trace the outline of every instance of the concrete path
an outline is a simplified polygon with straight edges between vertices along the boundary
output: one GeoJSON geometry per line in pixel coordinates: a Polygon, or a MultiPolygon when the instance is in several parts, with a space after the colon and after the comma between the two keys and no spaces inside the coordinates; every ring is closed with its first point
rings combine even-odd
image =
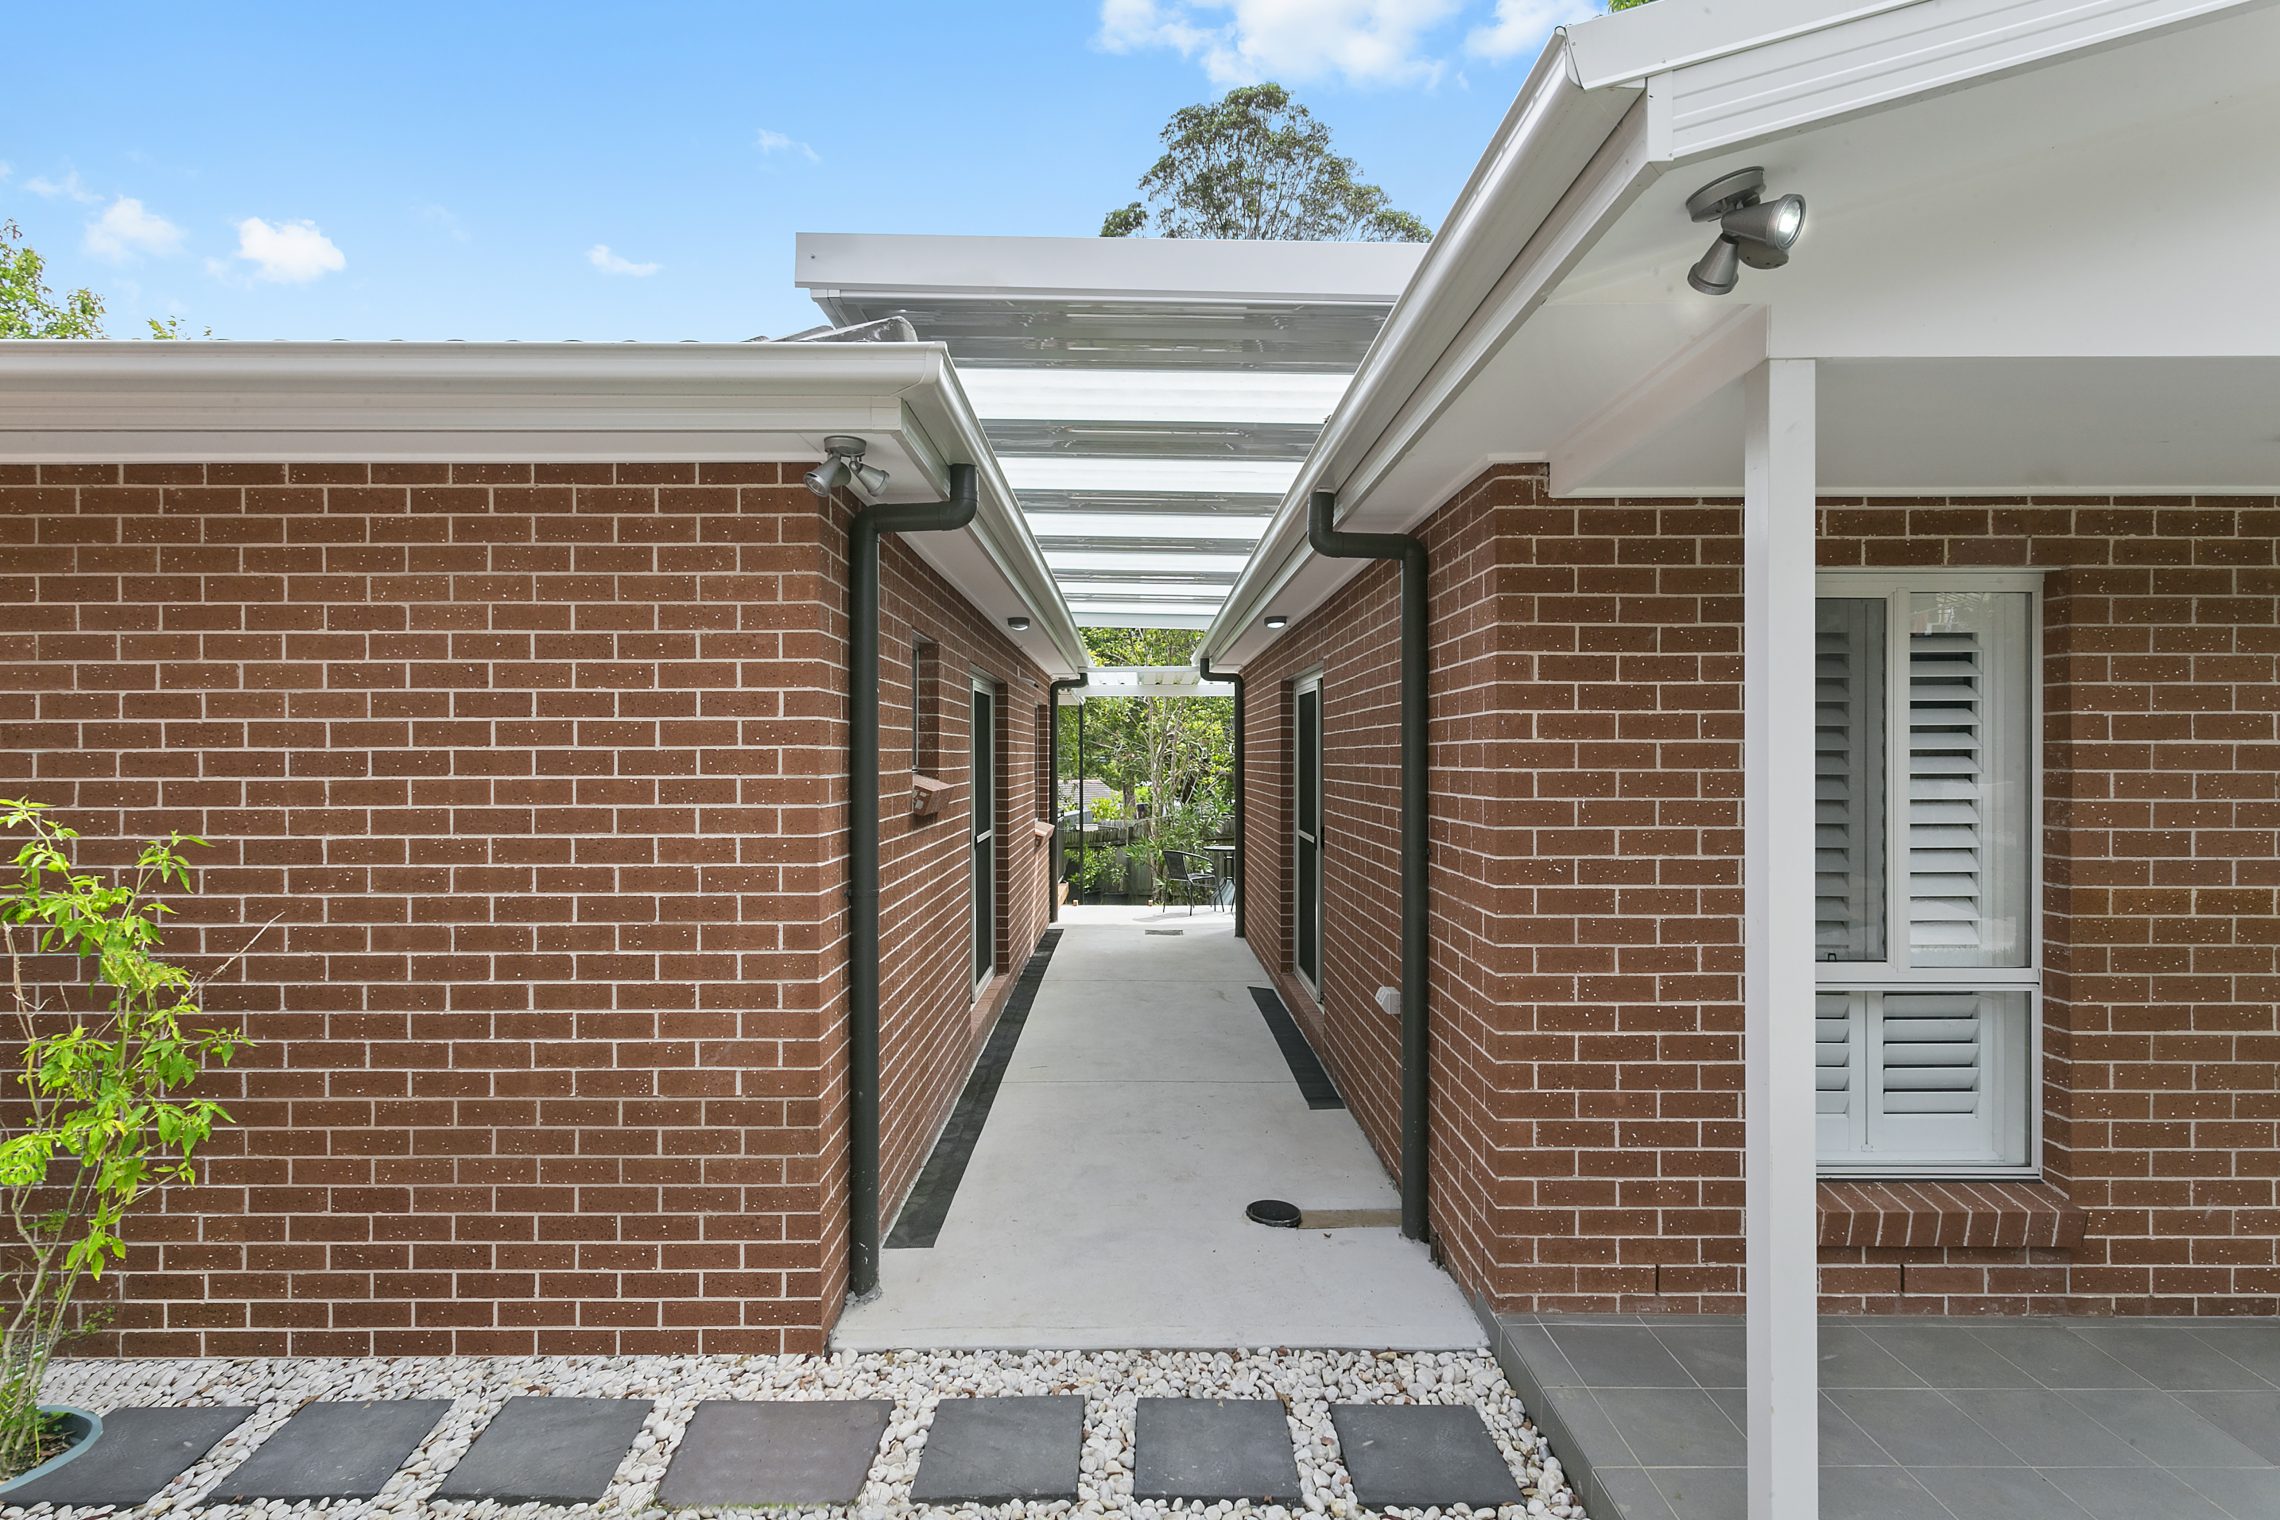
{"type": "Polygon", "coordinates": [[[1063,913],[1063,935],[934,1247],[883,1252],[880,1296],[845,1313],[834,1340],[845,1348],[1183,1348],[1261,1346],[1451,1349],[1483,1346],[1485,1337],[1452,1281],[1391,1227],[1276,1231],[1246,1221],[1245,1205],[1271,1196],[1311,1209],[1394,1210],[1398,1194],[1346,1109],[1309,1109],[1248,990],[1266,980],[1225,913],[1072,907],[1063,913]]]}

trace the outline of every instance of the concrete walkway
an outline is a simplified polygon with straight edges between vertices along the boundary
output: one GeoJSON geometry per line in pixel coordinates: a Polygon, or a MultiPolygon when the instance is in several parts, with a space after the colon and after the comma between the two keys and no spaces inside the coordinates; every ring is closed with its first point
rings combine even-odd
{"type": "Polygon", "coordinates": [[[1448,1349],[1481,1347],[1486,1339],[1452,1281],[1390,1226],[1330,1230],[1272,1230],[1246,1221],[1245,1205],[1271,1196],[1314,1210],[1395,1210],[1398,1195],[1346,1109],[1309,1109],[1249,990],[1266,982],[1225,912],[1077,907],[1064,910],[1062,937],[934,1246],[883,1252],[881,1295],[846,1311],[834,1342],[853,1349],[1006,1347],[1175,1348],[1283,1346],[1448,1349]]]}

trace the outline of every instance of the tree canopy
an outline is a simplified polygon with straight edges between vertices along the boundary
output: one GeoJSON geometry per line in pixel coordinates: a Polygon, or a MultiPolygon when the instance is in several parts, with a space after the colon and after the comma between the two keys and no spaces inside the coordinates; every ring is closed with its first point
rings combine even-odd
{"type": "Polygon", "coordinates": [[[1280,85],[1272,82],[1232,89],[1221,100],[1189,106],[1175,113],[1160,135],[1167,150],[1138,183],[1144,197],[1106,215],[1100,235],[1244,240],[1427,241],[1432,230],[1413,214],[1394,208],[1382,187],[1361,181],[1354,161],[1332,151],[1330,131],[1280,85]]]}
{"type": "MultiPolygon", "coordinates": [[[[1085,701],[1083,771],[1121,792],[1129,817],[1143,787],[1150,801],[1146,840],[1152,844],[1169,843],[1162,832],[1167,819],[1200,811],[1214,820],[1231,805],[1233,712],[1230,698],[1162,697],[1092,697],[1085,701]]],[[[1094,663],[1111,666],[1178,666],[1190,663],[1202,635],[1199,630],[1091,628],[1081,630],[1094,663]]],[[[1076,724],[1062,723],[1062,775],[1079,777],[1075,752],[1076,724]]]]}
{"type": "MultiPolygon", "coordinates": [[[[44,258],[24,242],[20,227],[12,220],[0,221],[0,339],[87,339],[107,336],[103,327],[104,300],[85,286],[57,295],[46,283],[44,258]]],[[[150,337],[164,339],[183,338],[179,317],[147,320],[150,337]]]]}

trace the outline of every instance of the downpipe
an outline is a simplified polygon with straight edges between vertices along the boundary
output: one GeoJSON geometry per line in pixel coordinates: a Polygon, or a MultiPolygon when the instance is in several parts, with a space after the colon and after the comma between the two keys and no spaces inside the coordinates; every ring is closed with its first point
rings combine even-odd
{"type": "MultiPolygon", "coordinates": [[[[1048,906],[1048,922],[1058,922],[1064,861],[1059,821],[1059,744],[1061,711],[1060,694],[1065,691],[1081,689],[1090,683],[1087,676],[1050,681],[1048,692],[1049,715],[1048,764],[1049,776],[1047,822],[1051,827],[1047,888],[1048,906]]],[[[1082,778],[1080,773],[1079,807],[1082,808],[1082,778]]]]}
{"type": "Polygon", "coordinates": [[[1400,736],[1402,817],[1401,858],[1401,1161],[1402,1234],[1413,1240],[1428,1240],[1426,1143],[1428,1134],[1429,1048],[1427,1013],[1428,897],[1427,854],[1427,558],[1421,541],[1406,534],[1346,532],[1335,527],[1337,493],[1318,489],[1309,496],[1309,547],[1326,558],[1394,560],[1400,564],[1400,736]]]}
{"type": "Polygon", "coordinates": [[[1232,738],[1233,750],[1233,805],[1235,877],[1233,898],[1234,936],[1239,939],[1245,938],[1245,882],[1248,874],[1245,847],[1245,743],[1244,676],[1240,673],[1214,671],[1208,652],[1200,652],[1199,671],[1204,680],[1228,682],[1233,688],[1234,717],[1232,738]]]}
{"type": "Polygon", "coordinates": [[[934,503],[874,503],[857,510],[849,530],[851,568],[849,761],[850,777],[850,908],[851,912],[849,1072],[851,1129],[849,1294],[858,1300],[877,1290],[880,1246],[880,1003],[879,962],[880,786],[879,717],[881,537],[890,533],[955,530],[971,524],[978,511],[978,474],[971,463],[949,466],[949,497],[934,503]]]}

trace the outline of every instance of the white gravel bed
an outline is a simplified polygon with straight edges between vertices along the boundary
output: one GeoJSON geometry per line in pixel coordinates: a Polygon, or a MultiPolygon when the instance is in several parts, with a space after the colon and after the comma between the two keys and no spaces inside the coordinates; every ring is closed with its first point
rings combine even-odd
{"type": "MultiPolygon", "coordinates": [[[[894,1352],[795,1357],[224,1359],[67,1362],[52,1367],[44,1396],[102,1412],[129,1405],[249,1405],[260,1411],[151,1502],[131,1510],[10,1511],[55,1516],[157,1516],[187,1510],[308,1400],[451,1397],[454,1407],[376,1498],[322,1505],[271,1503],[201,1507],[214,1520],[431,1515],[451,1520],[792,1513],[888,1520],[917,1513],[1036,1520],[1117,1515],[1139,1520],[1354,1517],[1370,1514],[1355,1501],[1328,1412],[1333,1402],[1470,1404],[1476,1406],[1527,1495],[1526,1506],[1505,1506],[1497,1520],[1583,1520],[1583,1509],[1493,1359],[1483,1353],[1259,1352],[894,1352]],[[897,1406],[861,1502],[853,1511],[668,1511],[655,1504],[656,1487],[696,1405],[710,1399],[891,1398],[897,1406]],[[442,1503],[426,1498],[505,1400],[517,1393],[652,1398],[656,1406],[602,1501],[577,1506],[442,1503]],[[936,1402],[945,1396],[1081,1393],[1087,1400],[1080,1500],[939,1509],[911,1504],[910,1489],[936,1402]],[[1136,1400],[1142,1396],[1279,1397],[1291,1419],[1304,1503],[1300,1510],[1250,1504],[1171,1504],[1133,1499],[1131,1471],[1136,1400]]],[[[1474,1513],[1459,1509],[1387,1512],[1455,1520],[1474,1513]]]]}

